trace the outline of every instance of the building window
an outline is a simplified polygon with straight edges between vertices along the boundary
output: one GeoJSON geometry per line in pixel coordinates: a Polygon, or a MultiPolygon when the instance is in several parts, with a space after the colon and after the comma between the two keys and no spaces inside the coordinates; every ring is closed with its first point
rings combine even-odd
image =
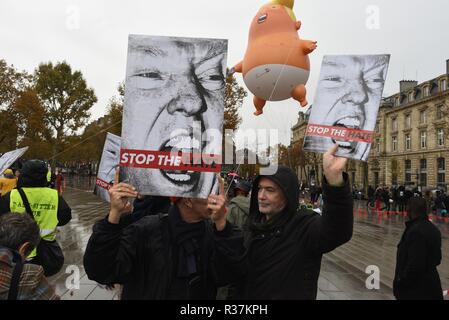
{"type": "Polygon", "coordinates": [[[437,167],[439,172],[441,171],[445,171],[445,158],[438,158],[437,161],[437,167]]]}
{"type": "Polygon", "coordinates": [[[427,186],[427,160],[425,159],[421,159],[420,162],[420,166],[419,181],[419,185],[422,186],[420,187],[427,186]]]}
{"type": "Polygon", "coordinates": [[[405,183],[409,185],[411,182],[411,160],[405,160],[405,183]]]}
{"type": "Polygon", "coordinates": [[[378,155],[380,152],[380,139],[376,139],[376,148],[378,155]]]}
{"type": "Polygon", "coordinates": [[[426,122],[427,114],[426,116],[426,111],[424,110],[422,111],[420,111],[420,124],[425,124],[426,122]]]}
{"type": "Polygon", "coordinates": [[[411,115],[409,114],[408,113],[405,117],[405,127],[406,129],[410,129],[411,127],[411,115]]]}
{"type": "Polygon", "coordinates": [[[427,135],[426,131],[421,131],[420,135],[421,147],[423,149],[427,148],[427,135]]]}
{"type": "Polygon", "coordinates": [[[397,151],[397,138],[398,137],[394,136],[392,138],[392,151],[395,151],[393,152],[397,151]]]}
{"type": "Polygon", "coordinates": [[[409,102],[413,102],[414,100],[414,92],[413,91],[409,93],[408,96],[409,102]]]}
{"type": "Polygon", "coordinates": [[[445,189],[446,188],[445,179],[445,158],[438,158],[437,161],[437,168],[438,172],[437,181],[437,186],[445,189]]]}
{"type": "Polygon", "coordinates": [[[444,106],[441,105],[437,106],[436,113],[436,120],[441,120],[443,117],[443,107],[444,106]]]}
{"type": "Polygon", "coordinates": [[[400,97],[396,97],[395,100],[395,106],[399,106],[400,104],[400,97]]]}
{"type": "Polygon", "coordinates": [[[411,170],[411,160],[405,160],[405,169],[407,170],[411,170]]]}
{"type": "Polygon", "coordinates": [[[379,120],[378,122],[377,120],[375,129],[376,133],[379,133],[380,131],[379,124],[380,126],[379,120]]]}
{"type": "Polygon", "coordinates": [[[397,131],[398,129],[398,127],[397,118],[392,118],[392,131],[397,131]]]}
{"type": "Polygon", "coordinates": [[[427,86],[423,88],[423,97],[428,97],[429,95],[429,87],[427,86]]]}
{"type": "Polygon", "coordinates": [[[445,79],[441,80],[440,85],[440,91],[443,91],[447,89],[447,81],[448,80],[445,79]]]}
{"type": "Polygon", "coordinates": [[[353,170],[351,173],[351,181],[354,186],[356,180],[355,179],[355,173],[353,170]]]}
{"type": "Polygon", "coordinates": [[[425,172],[421,172],[420,175],[420,182],[419,180],[420,187],[424,187],[427,186],[427,173],[425,172]]]}
{"type": "Polygon", "coordinates": [[[439,147],[444,146],[444,130],[443,128],[439,128],[438,130],[437,128],[437,143],[439,147]]]}
{"type": "Polygon", "coordinates": [[[411,148],[411,138],[410,134],[406,134],[408,135],[405,135],[405,148],[406,150],[410,150],[411,148]]]}

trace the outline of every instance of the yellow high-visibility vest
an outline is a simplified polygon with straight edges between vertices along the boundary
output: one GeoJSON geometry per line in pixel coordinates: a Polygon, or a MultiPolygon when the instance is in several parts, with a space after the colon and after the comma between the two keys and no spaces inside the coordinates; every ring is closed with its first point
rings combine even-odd
{"type": "MultiPolygon", "coordinates": [[[[58,194],[56,190],[44,187],[38,187],[34,188],[23,188],[33,213],[34,219],[37,223],[40,229],[40,238],[48,241],[55,241],[58,222],[57,214],[58,206],[58,194]]],[[[10,192],[10,208],[11,212],[16,213],[26,214],[26,210],[20,194],[16,188],[10,192]]],[[[27,258],[29,259],[36,256],[36,249],[34,249],[27,258]]]]}

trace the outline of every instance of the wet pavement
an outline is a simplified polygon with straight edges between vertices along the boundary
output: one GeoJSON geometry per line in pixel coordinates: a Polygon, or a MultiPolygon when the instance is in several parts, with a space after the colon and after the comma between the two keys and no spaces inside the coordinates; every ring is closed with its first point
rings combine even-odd
{"type": "MultiPolygon", "coordinates": [[[[353,237],[350,242],[323,256],[322,265],[319,281],[317,299],[322,300],[393,300],[392,287],[396,257],[396,247],[404,229],[405,217],[397,214],[380,214],[366,210],[365,202],[356,204],[354,214],[355,220],[353,237]],[[367,266],[378,266],[380,273],[380,289],[367,289],[365,282],[371,273],[365,273],[367,266]]],[[[108,290],[87,278],[83,266],[83,256],[91,231],[93,224],[107,214],[109,205],[98,198],[90,191],[93,187],[93,179],[78,178],[67,183],[67,187],[64,197],[72,209],[72,220],[68,225],[59,228],[58,239],[65,254],[65,265],[59,273],[48,280],[55,285],[56,292],[64,300],[104,300],[119,299],[119,289],[108,290]],[[73,285],[74,269],[79,273],[79,288],[69,288],[73,285]]],[[[449,222],[434,219],[442,234],[442,248],[443,258],[439,269],[443,290],[449,289],[449,222]]]]}

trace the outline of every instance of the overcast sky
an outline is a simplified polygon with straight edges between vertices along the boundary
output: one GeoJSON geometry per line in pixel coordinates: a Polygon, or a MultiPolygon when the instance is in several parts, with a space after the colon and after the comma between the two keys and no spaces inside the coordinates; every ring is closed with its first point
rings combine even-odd
{"type": "MultiPolygon", "coordinates": [[[[128,34],[220,38],[229,39],[228,65],[232,66],[244,57],[250,21],[266,0],[174,0],[170,1],[134,0],[123,1],[111,0],[0,0],[0,58],[17,67],[32,72],[41,62],[66,60],[73,68],[81,71],[99,98],[92,110],[92,120],[104,115],[109,99],[117,93],[117,86],[125,77],[127,42],[128,34]]],[[[399,89],[398,81],[402,79],[425,81],[445,73],[445,62],[449,57],[449,31],[447,20],[449,9],[449,0],[296,0],[294,11],[297,17],[303,24],[299,34],[302,39],[318,40],[318,49],[310,55],[311,63],[311,74],[308,84],[308,100],[312,104],[323,54],[392,54],[384,96],[396,93],[399,89]]],[[[288,144],[290,137],[290,128],[297,122],[299,106],[293,99],[275,103],[268,103],[262,116],[253,117],[252,95],[249,94],[241,111],[244,120],[241,129],[278,128],[281,142],[288,144]]]]}

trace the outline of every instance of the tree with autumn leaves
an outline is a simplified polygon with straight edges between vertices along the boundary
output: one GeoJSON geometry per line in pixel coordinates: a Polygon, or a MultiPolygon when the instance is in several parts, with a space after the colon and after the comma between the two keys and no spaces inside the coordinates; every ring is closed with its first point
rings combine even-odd
{"type": "Polygon", "coordinates": [[[90,115],[89,110],[97,100],[93,90],[88,87],[80,71],[72,71],[70,66],[65,62],[55,64],[49,63],[41,64],[32,75],[8,65],[5,60],[0,60],[0,152],[8,151],[25,145],[30,147],[25,157],[30,158],[43,158],[56,160],[57,153],[62,150],[67,143],[68,137],[85,125],[90,115]]]}

